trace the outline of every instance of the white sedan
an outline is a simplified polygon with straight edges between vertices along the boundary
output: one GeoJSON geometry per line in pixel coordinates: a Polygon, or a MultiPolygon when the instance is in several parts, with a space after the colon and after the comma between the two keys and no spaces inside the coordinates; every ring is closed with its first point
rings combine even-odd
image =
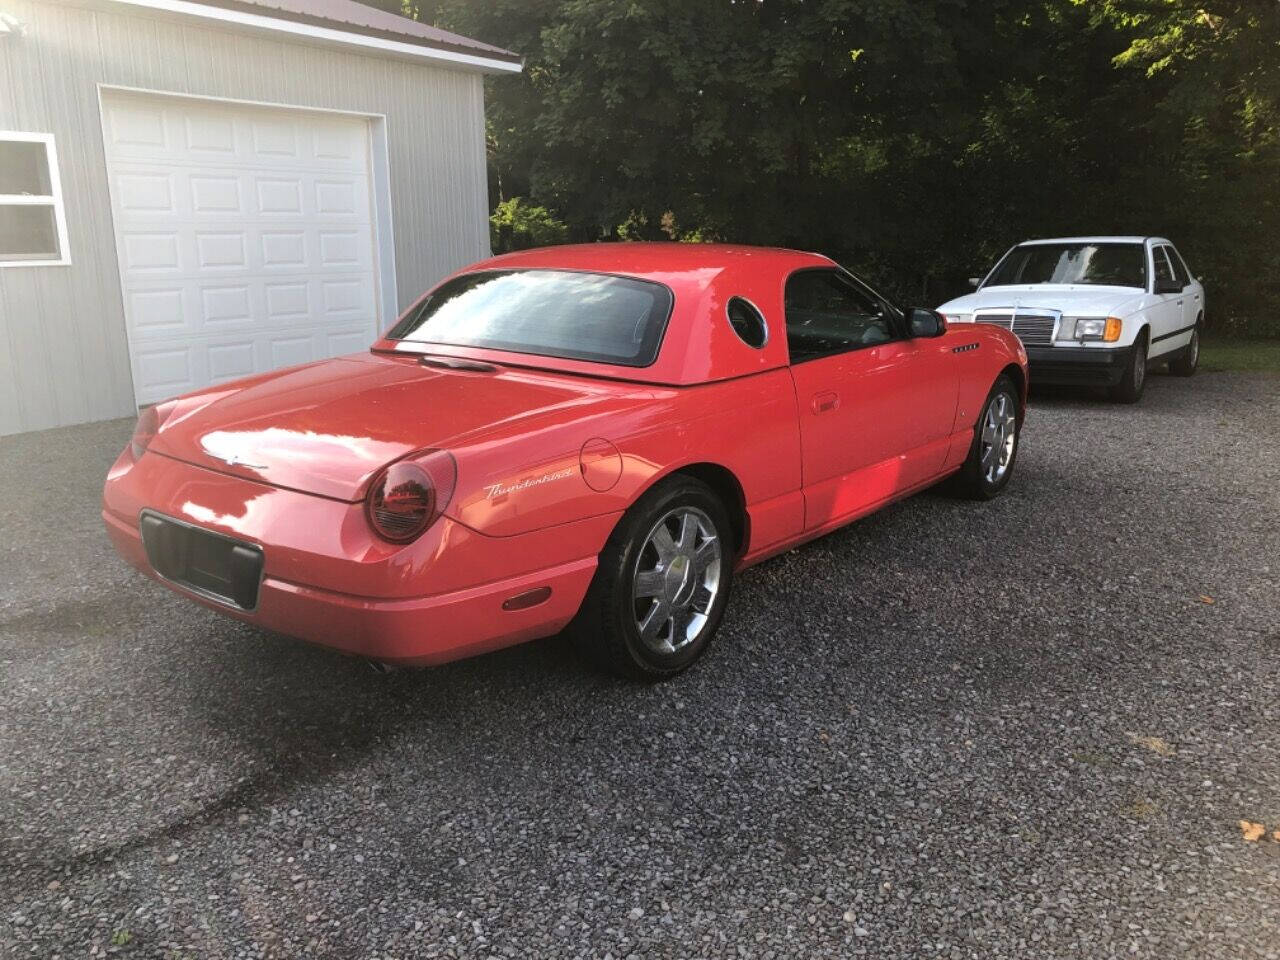
{"type": "Polygon", "coordinates": [[[1100,236],[1025,241],[1010,249],[985,278],[970,279],[977,291],[947,302],[938,308],[949,323],[985,322],[1011,329],[1026,347],[1033,383],[1105,385],[1116,399],[1133,403],[1141,397],[1149,364],[1168,362],[1171,372],[1187,377],[1196,371],[1205,305],[1204,290],[1170,240],[1157,237],[1100,236]]]}

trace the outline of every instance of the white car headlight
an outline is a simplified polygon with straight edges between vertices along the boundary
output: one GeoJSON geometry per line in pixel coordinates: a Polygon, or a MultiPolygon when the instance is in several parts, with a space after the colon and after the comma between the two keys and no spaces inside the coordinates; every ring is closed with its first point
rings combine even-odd
{"type": "MultiPolygon", "coordinates": [[[[1081,341],[1092,341],[1115,342],[1120,338],[1122,323],[1120,319],[1115,317],[1103,318],[1077,318],[1074,322],[1074,328],[1070,338],[1081,341]]],[[[1061,327],[1065,328],[1067,324],[1065,319],[1061,327]]],[[[1059,336],[1064,339],[1063,332],[1059,336]]]]}

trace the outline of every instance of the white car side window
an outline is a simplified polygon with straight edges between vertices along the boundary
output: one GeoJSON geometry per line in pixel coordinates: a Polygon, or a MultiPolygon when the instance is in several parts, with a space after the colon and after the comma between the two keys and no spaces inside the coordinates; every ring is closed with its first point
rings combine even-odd
{"type": "Polygon", "coordinates": [[[1194,279],[1185,261],[1178,250],[1173,245],[1169,245],[1166,250],[1175,269],[1181,276],[1184,284],[1190,284],[1194,279]]]}
{"type": "Polygon", "coordinates": [[[1152,252],[1154,264],[1155,289],[1159,293],[1163,285],[1176,283],[1176,274],[1171,265],[1164,249],[1164,246],[1153,248],[1152,252]]]}

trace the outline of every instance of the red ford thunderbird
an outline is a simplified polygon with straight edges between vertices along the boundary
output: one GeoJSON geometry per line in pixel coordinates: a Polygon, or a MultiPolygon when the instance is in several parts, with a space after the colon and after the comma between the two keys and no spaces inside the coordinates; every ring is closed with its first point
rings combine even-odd
{"type": "Polygon", "coordinates": [[[677,673],[701,655],[722,619],[736,571],[946,478],[971,498],[991,499],[1007,484],[1014,465],[1027,385],[1026,356],[1015,336],[994,325],[947,326],[933,310],[901,310],[823,255],[773,249],[683,244],[604,244],[541,249],[492,258],[449,277],[412,306],[370,351],[224,384],[147,408],[104,485],[104,520],[117,549],[138,568],[185,596],[250,623],[386,663],[435,664],[567,630],[587,655],[623,675],[655,678],[677,673]]]}

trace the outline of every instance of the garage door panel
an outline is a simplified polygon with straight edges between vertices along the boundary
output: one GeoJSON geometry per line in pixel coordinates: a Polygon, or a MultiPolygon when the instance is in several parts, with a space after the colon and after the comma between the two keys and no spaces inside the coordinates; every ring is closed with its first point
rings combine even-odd
{"type": "Polygon", "coordinates": [[[241,230],[225,231],[227,230],[205,231],[192,228],[191,234],[195,257],[194,263],[197,269],[202,272],[236,270],[243,270],[251,266],[249,259],[245,231],[241,230]]]}
{"type": "Polygon", "coordinates": [[[375,247],[370,188],[368,126],[363,120],[318,113],[130,94],[106,94],[103,101],[109,179],[138,402],[149,403],[193,389],[280,367],[366,349],[379,332],[375,247]]]}
{"type": "Polygon", "coordinates": [[[212,343],[206,347],[208,361],[209,382],[215,384],[252,375],[258,370],[259,366],[255,355],[254,342],[250,340],[212,343]]]}
{"type": "Polygon", "coordinates": [[[256,323],[259,311],[255,309],[253,290],[249,284],[234,284],[219,286],[204,286],[201,290],[201,315],[202,327],[207,330],[235,326],[250,326],[256,323]]]}
{"type": "Polygon", "coordinates": [[[308,363],[320,358],[316,355],[314,338],[311,334],[287,336],[275,336],[270,340],[271,366],[277,368],[308,363]]]}
{"type": "Polygon", "coordinates": [[[368,345],[365,341],[363,332],[359,330],[353,331],[348,330],[329,333],[327,337],[327,347],[326,352],[328,356],[341,356],[365,351],[368,345]]]}
{"type": "Polygon", "coordinates": [[[367,180],[353,178],[321,177],[313,178],[312,189],[316,214],[327,219],[339,218],[360,222],[367,220],[370,209],[367,180]]]}
{"type": "Polygon", "coordinates": [[[311,306],[313,299],[310,289],[313,284],[318,286],[318,282],[304,279],[264,283],[264,289],[266,318],[274,325],[285,324],[299,321],[308,322],[313,314],[311,306]]]}
{"type": "Polygon", "coordinates": [[[169,171],[151,171],[140,169],[121,173],[117,176],[114,186],[121,209],[137,215],[151,214],[158,217],[180,215],[184,212],[179,206],[179,193],[175,186],[175,175],[169,171]]]}
{"type": "Polygon", "coordinates": [[[223,216],[232,217],[242,217],[245,212],[245,191],[242,181],[248,178],[241,174],[232,172],[220,173],[197,173],[187,170],[179,170],[174,174],[186,183],[186,190],[181,193],[190,200],[184,213],[193,214],[202,218],[223,216]]]}
{"type": "Polygon", "coordinates": [[[177,336],[191,332],[188,323],[189,311],[185,305],[185,291],[181,288],[159,288],[161,289],[131,291],[127,307],[133,318],[134,325],[139,335],[149,338],[177,336]]]}
{"type": "Polygon", "coordinates": [[[302,364],[329,357],[362,352],[368,348],[369,338],[363,327],[346,326],[326,331],[258,331],[242,334],[215,335],[181,343],[163,342],[144,345],[134,353],[139,403],[155,403],[188,391],[249,376],[263,371],[302,364]]]}
{"type": "Polygon", "coordinates": [[[258,233],[258,238],[263,268],[275,271],[304,272],[312,265],[318,253],[318,242],[313,245],[317,248],[316,252],[308,253],[308,231],[301,229],[283,229],[279,230],[264,230],[258,233]]]}
{"type": "Polygon", "coordinates": [[[302,216],[306,214],[303,201],[304,187],[302,177],[257,177],[255,185],[257,212],[265,216],[302,216]]]}
{"type": "Polygon", "coordinates": [[[371,282],[366,277],[353,277],[349,279],[343,278],[320,280],[319,319],[327,321],[341,320],[350,321],[372,315],[367,305],[372,294],[371,282]]]}
{"type": "Polygon", "coordinates": [[[353,168],[363,167],[363,159],[367,151],[367,136],[363,134],[360,125],[346,120],[331,118],[314,124],[311,142],[313,158],[333,166],[348,165],[353,168]]]}
{"type": "Polygon", "coordinates": [[[274,161],[284,163],[301,160],[302,154],[300,126],[292,119],[279,114],[249,121],[250,139],[255,155],[260,161],[274,161]]]}
{"type": "Polygon", "coordinates": [[[106,114],[104,126],[108,153],[121,158],[134,157],[154,158],[166,156],[172,153],[166,112],[162,104],[130,98],[113,102],[106,114]]]}
{"type": "Polygon", "coordinates": [[[182,127],[184,138],[181,147],[186,156],[198,159],[206,159],[212,153],[214,160],[237,157],[239,153],[235,117],[229,110],[202,109],[185,111],[182,117],[182,127]]]}
{"type": "Polygon", "coordinates": [[[283,171],[266,174],[208,165],[197,168],[164,168],[136,163],[117,163],[110,178],[111,192],[118,206],[131,220],[153,218],[158,222],[205,222],[218,219],[248,223],[286,223],[309,224],[319,220],[329,224],[368,227],[372,224],[368,178],[328,173],[283,171]]]}
{"type": "Polygon", "coordinates": [[[250,106],[228,102],[188,100],[183,98],[111,92],[106,129],[109,146],[114,155],[155,157],[162,153],[177,161],[216,158],[255,166],[290,165],[325,166],[331,168],[363,169],[366,165],[367,147],[366,125],[362,119],[318,111],[250,106]]]}
{"type": "Polygon", "coordinates": [[[143,346],[134,352],[135,388],[139,403],[153,403],[194,389],[208,382],[207,369],[204,365],[204,351],[196,344],[165,343],[143,346]]]}
{"type": "Polygon", "coordinates": [[[181,237],[177,231],[153,231],[125,231],[120,235],[119,252],[122,269],[133,277],[144,277],[167,273],[176,275],[182,273],[183,261],[181,250],[181,237]]]}

